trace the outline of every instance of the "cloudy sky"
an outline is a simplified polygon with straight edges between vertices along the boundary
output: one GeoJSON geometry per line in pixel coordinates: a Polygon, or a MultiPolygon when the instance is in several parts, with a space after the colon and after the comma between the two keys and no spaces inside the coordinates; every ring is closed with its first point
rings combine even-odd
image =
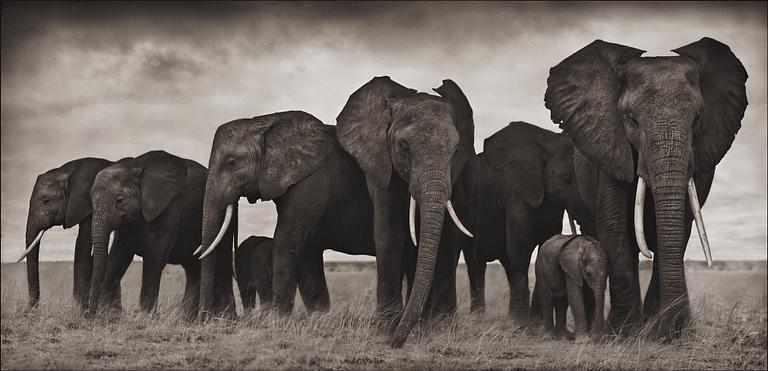
{"type": "MultiPolygon", "coordinates": [[[[766,3],[655,3],[651,4],[477,3],[353,4],[325,3],[107,4],[17,4],[2,2],[2,203],[2,261],[13,261],[23,250],[24,225],[31,189],[37,175],[78,157],[95,156],[114,160],[159,148],[207,164],[213,133],[218,125],[233,119],[292,109],[307,111],[331,125],[350,93],[374,76],[387,75],[409,87],[428,92],[446,77],[458,82],[474,107],[476,127],[476,150],[482,150],[483,139],[513,120],[524,120],[558,132],[542,102],[549,68],[596,38],[648,50],[647,55],[670,55],[670,50],[708,36],[728,44],[749,71],[747,90],[750,103],[734,146],[719,167],[712,193],[703,211],[716,259],[766,259],[766,22],[766,3]]],[[[276,220],[272,203],[244,204],[241,233],[271,235],[276,220]]],[[[46,234],[41,260],[71,260],[75,230],[55,229],[46,234]]],[[[686,257],[690,259],[704,259],[697,241],[692,241],[686,257]]],[[[331,253],[329,259],[345,258],[331,253]]]]}

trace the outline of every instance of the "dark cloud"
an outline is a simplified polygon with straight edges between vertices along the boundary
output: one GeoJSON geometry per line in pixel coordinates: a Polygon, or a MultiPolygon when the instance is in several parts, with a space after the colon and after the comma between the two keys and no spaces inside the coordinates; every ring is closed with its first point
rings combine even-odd
{"type": "MultiPolygon", "coordinates": [[[[765,200],[766,156],[766,3],[613,3],[473,2],[469,3],[385,2],[197,2],[23,3],[3,2],[0,11],[2,18],[1,76],[3,260],[9,259],[5,248],[21,242],[26,204],[36,175],[80,156],[100,156],[115,160],[159,148],[206,164],[215,127],[233,119],[292,109],[303,109],[331,125],[350,93],[375,75],[389,75],[402,84],[428,92],[446,77],[458,82],[473,105],[476,125],[476,148],[480,151],[483,139],[513,120],[524,120],[556,131],[542,102],[549,68],[596,38],[649,50],[649,55],[668,54],[670,50],[709,35],[728,44],[741,59],[750,75],[747,86],[750,105],[735,144],[718,169],[718,177],[705,212],[731,204],[726,189],[765,200]]],[[[244,233],[268,233],[275,214],[263,214],[264,207],[250,217],[244,233]]],[[[765,230],[765,210],[752,208],[746,211],[747,216],[765,230]]],[[[711,232],[713,241],[727,239],[720,229],[711,232]]],[[[724,225],[733,221],[723,217],[716,220],[724,225]]]]}

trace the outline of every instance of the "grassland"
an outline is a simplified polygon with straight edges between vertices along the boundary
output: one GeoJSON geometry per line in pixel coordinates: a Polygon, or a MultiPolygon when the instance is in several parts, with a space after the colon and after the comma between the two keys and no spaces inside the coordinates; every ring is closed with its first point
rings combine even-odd
{"type": "MultiPolygon", "coordinates": [[[[305,313],[299,298],[294,315],[286,320],[269,314],[245,317],[235,322],[223,321],[204,324],[189,324],[180,320],[176,312],[183,290],[184,272],[177,267],[168,267],[164,273],[158,310],[150,316],[136,311],[141,269],[140,263],[133,263],[123,282],[124,311],[119,318],[84,320],[71,305],[71,263],[44,263],[41,268],[42,306],[31,311],[25,309],[27,297],[24,265],[2,264],[1,320],[2,350],[0,365],[2,369],[34,368],[75,369],[89,368],[258,369],[512,369],[516,368],[619,369],[767,369],[766,264],[724,264],[710,271],[691,264],[687,274],[696,325],[682,339],[667,343],[652,342],[638,338],[610,340],[602,344],[578,345],[566,340],[541,341],[537,329],[516,328],[506,317],[507,291],[503,270],[497,265],[489,265],[486,292],[488,311],[483,317],[468,315],[468,289],[465,268],[460,266],[458,274],[459,310],[455,318],[429,330],[417,329],[403,349],[393,350],[369,323],[375,299],[375,271],[367,264],[330,264],[327,271],[332,302],[332,312],[323,315],[305,313]]],[[[640,280],[647,282],[649,273],[643,269],[640,280]]]]}

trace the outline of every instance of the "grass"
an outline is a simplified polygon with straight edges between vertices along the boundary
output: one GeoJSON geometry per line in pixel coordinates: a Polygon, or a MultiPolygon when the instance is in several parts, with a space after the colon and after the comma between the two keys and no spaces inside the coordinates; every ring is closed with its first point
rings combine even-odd
{"type": "MultiPolygon", "coordinates": [[[[134,263],[123,282],[124,311],[119,317],[85,320],[71,305],[71,263],[45,263],[41,268],[41,306],[31,311],[26,309],[26,279],[23,265],[2,264],[1,369],[33,368],[74,369],[90,368],[255,369],[464,369],[562,368],[576,369],[768,369],[766,358],[766,265],[747,270],[704,270],[692,267],[687,273],[695,324],[686,336],[669,343],[650,342],[640,338],[614,339],[601,344],[578,345],[568,340],[542,341],[537,330],[517,327],[506,318],[507,290],[503,270],[497,265],[489,265],[486,292],[488,310],[485,316],[468,315],[468,289],[464,266],[458,271],[459,309],[456,317],[429,330],[417,329],[403,349],[390,349],[384,336],[370,325],[375,301],[375,271],[370,269],[345,269],[337,265],[327,273],[333,308],[326,314],[307,314],[297,296],[297,307],[290,318],[258,313],[233,321],[192,324],[182,321],[176,309],[183,291],[184,272],[177,267],[169,267],[164,274],[159,305],[154,314],[137,312],[141,264],[134,263]]],[[[641,281],[647,282],[647,271],[642,271],[641,281]]]]}

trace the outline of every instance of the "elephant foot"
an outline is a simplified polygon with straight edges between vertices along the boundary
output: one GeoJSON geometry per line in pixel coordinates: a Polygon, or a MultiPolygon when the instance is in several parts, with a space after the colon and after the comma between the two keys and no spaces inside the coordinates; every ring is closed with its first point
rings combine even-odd
{"type": "Polygon", "coordinates": [[[557,337],[554,331],[549,331],[545,330],[542,336],[542,339],[549,341],[550,340],[556,340],[557,337]]]}
{"type": "Polygon", "coordinates": [[[622,313],[617,311],[611,310],[608,317],[608,323],[614,333],[620,336],[631,336],[637,333],[642,323],[642,317],[639,310],[633,310],[630,312],[622,313]]]}
{"type": "Polygon", "coordinates": [[[583,334],[577,334],[575,337],[575,343],[578,344],[585,344],[590,343],[591,339],[590,337],[585,334],[581,333],[583,334]]]}
{"type": "Polygon", "coordinates": [[[379,313],[374,317],[373,322],[374,327],[378,329],[378,331],[385,334],[390,335],[394,334],[396,330],[402,316],[402,311],[388,311],[383,313],[379,313]]]}
{"type": "Polygon", "coordinates": [[[667,341],[678,338],[684,333],[690,331],[691,317],[687,307],[674,313],[671,311],[666,311],[657,316],[647,319],[645,325],[642,330],[643,335],[654,341],[667,341]]]}

